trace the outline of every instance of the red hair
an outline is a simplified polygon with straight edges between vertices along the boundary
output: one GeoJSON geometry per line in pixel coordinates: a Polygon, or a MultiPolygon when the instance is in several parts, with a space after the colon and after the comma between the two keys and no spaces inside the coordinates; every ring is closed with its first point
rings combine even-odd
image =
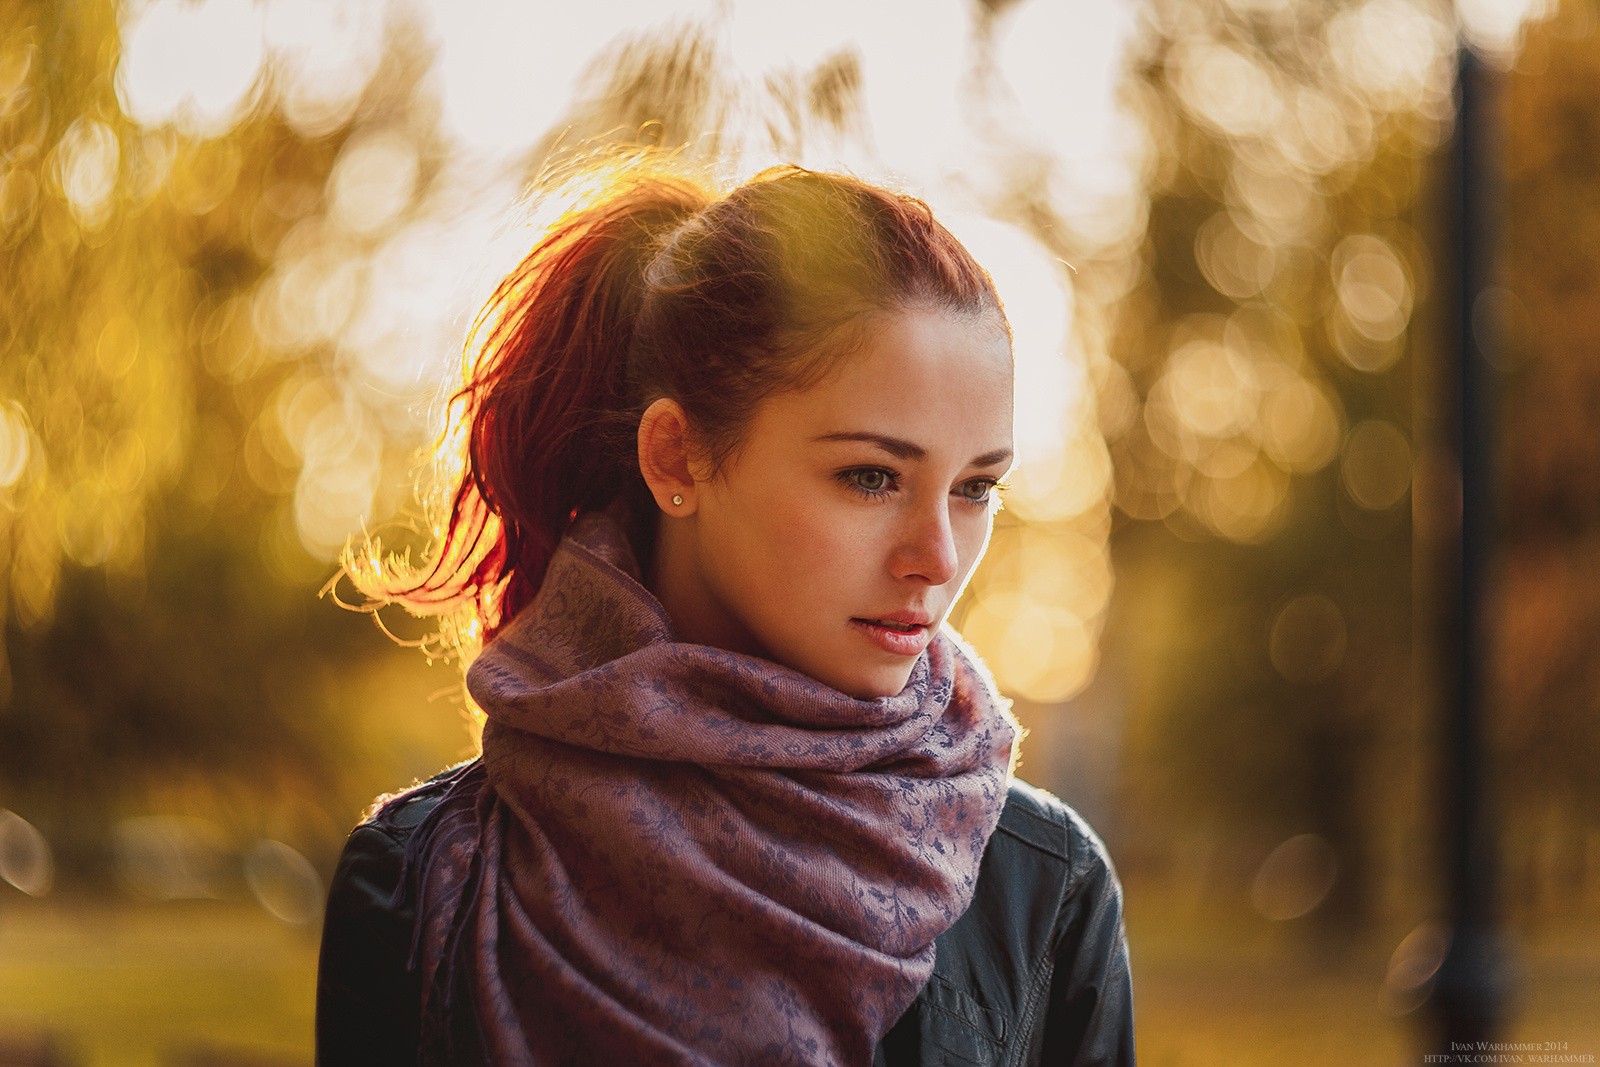
{"type": "Polygon", "coordinates": [[[638,469],[635,436],[644,407],[662,395],[678,400],[716,465],[734,451],[756,405],[768,396],[813,382],[853,349],[865,317],[875,312],[928,308],[1005,319],[990,277],[921,201],[845,176],[781,166],[719,197],[682,176],[636,172],[609,183],[594,201],[560,219],[495,291],[478,321],[462,387],[451,400],[442,449],[464,451],[430,562],[420,567],[387,557],[374,539],[361,555],[346,552],[345,571],[374,604],[398,603],[419,616],[465,611],[464,642],[488,638],[533,598],[558,542],[577,513],[625,500],[640,539],[653,537],[655,510],[638,469]]]}

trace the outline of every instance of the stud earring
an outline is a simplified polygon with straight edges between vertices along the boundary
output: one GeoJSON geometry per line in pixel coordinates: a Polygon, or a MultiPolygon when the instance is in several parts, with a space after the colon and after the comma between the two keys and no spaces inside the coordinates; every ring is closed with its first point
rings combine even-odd
{"type": "Polygon", "coordinates": [[[671,499],[672,504],[675,506],[681,506],[684,502],[684,498],[678,494],[674,494],[671,499]]]}

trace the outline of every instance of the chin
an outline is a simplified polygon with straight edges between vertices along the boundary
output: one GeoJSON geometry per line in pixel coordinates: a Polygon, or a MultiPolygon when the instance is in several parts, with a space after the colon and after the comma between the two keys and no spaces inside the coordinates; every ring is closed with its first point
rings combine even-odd
{"type": "Polygon", "coordinates": [[[840,691],[857,699],[867,700],[894,697],[902,692],[909,680],[911,669],[881,672],[875,672],[865,675],[858,674],[831,684],[840,691]]]}
{"type": "Polygon", "coordinates": [[[913,657],[898,657],[893,661],[885,662],[889,657],[879,657],[879,662],[852,649],[829,650],[827,655],[780,657],[768,653],[767,657],[809,676],[816,681],[852,698],[869,700],[898,696],[905,688],[918,661],[913,657]]]}

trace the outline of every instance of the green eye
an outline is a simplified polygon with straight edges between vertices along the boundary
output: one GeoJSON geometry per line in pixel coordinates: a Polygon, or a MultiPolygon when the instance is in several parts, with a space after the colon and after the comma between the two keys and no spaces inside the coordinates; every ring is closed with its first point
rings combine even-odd
{"type": "Polygon", "coordinates": [[[858,487],[869,492],[881,492],[889,487],[889,477],[887,472],[881,469],[873,469],[869,468],[852,472],[853,480],[858,487]]]}
{"type": "Polygon", "coordinates": [[[957,487],[956,495],[965,502],[975,505],[986,505],[990,503],[996,490],[1005,490],[1005,485],[994,480],[985,478],[972,480],[964,483],[957,487]]]}
{"type": "Polygon", "coordinates": [[[866,498],[877,500],[884,499],[896,490],[896,473],[885,468],[861,467],[844,470],[835,475],[845,487],[866,498]]]}

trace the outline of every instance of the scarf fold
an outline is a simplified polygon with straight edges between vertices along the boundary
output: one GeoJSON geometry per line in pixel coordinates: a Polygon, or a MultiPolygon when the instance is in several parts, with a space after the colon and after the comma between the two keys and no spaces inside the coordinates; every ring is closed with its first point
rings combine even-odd
{"type": "Polygon", "coordinates": [[[948,630],[935,636],[900,695],[858,700],[767,660],[674,640],[668,617],[642,583],[622,528],[603,512],[580,516],[552,559],[538,597],[490,642],[468,672],[468,689],[486,714],[481,765],[457,776],[413,843],[407,874],[419,899],[416,954],[424,989],[424,1062],[457,1063],[469,1054],[495,1064],[863,1064],[931,975],[935,940],[966,910],[1005,796],[1017,727],[985,670],[948,630]]]}

